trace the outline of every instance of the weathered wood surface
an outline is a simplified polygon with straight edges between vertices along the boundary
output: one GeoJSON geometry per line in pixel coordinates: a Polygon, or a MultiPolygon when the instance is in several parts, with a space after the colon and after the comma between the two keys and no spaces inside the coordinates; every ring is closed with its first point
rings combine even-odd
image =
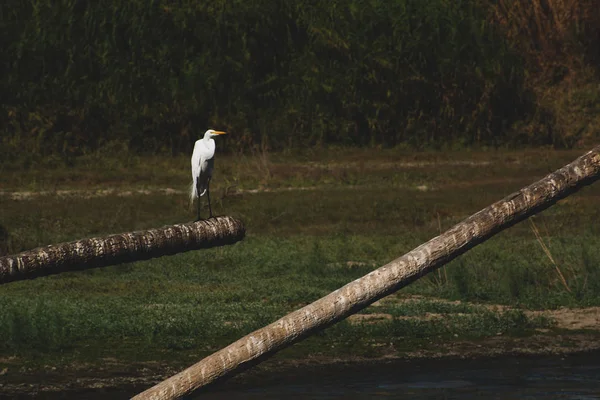
{"type": "Polygon", "coordinates": [[[193,250],[231,244],[243,239],[245,235],[245,228],[242,222],[231,217],[224,216],[197,222],[167,226],[155,229],[118,234],[105,237],[93,238],[42,247],[14,255],[0,257],[0,284],[25,279],[68,271],[94,268],[141,260],[193,250]]]}
{"type": "Polygon", "coordinates": [[[545,209],[584,186],[596,181],[600,176],[600,145],[572,163],[529,186],[484,209],[459,223],[444,233],[384,266],[314,302],[285,316],[273,323],[249,334],[223,349],[205,358],[194,365],[134,397],[139,400],[180,398],[222,378],[233,375],[314,333],[341,320],[409,284],[424,275],[436,269],[501,231],[545,209]]]}

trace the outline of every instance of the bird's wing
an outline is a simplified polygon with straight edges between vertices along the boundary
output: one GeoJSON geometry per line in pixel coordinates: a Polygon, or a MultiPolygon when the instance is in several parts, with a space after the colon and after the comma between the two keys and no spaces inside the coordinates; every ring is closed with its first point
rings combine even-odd
{"type": "Polygon", "coordinates": [[[191,160],[191,165],[192,177],[194,181],[194,183],[200,174],[200,168],[202,155],[201,144],[198,140],[195,144],[191,160]]]}
{"type": "Polygon", "coordinates": [[[199,163],[199,155],[197,150],[198,144],[196,141],[191,159],[191,163],[192,183],[190,187],[190,205],[197,196],[196,183],[200,168],[199,163]]]}
{"type": "Polygon", "coordinates": [[[203,141],[199,143],[195,147],[192,159],[192,173],[194,181],[193,184],[195,189],[197,188],[196,196],[203,196],[208,186],[208,183],[212,175],[213,164],[214,160],[214,152],[215,148],[214,141],[210,140],[206,145],[203,141]]]}

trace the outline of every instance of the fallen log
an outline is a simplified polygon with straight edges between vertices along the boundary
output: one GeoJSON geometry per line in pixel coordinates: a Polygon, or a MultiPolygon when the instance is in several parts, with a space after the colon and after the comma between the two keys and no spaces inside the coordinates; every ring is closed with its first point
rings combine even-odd
{"type": "Polygon", "coordinates": [[[245,235],[245,228],[242,222],[231,217],[225,216],[197,222],[167,226],[160,228],[112,235],[105,237],[92,238],[41,247],[14,255],[0,257],[0,284],[68,271],[88,269],[142,260],[194,250],[232,244],[243,239],[245,235]]]}

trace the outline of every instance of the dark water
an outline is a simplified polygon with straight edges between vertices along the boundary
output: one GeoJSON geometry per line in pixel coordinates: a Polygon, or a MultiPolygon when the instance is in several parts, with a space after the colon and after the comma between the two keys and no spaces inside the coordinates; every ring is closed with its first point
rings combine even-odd
{"type": "MultiPolygon", "coordinates": [[[[201,399],[253,400],[340,399],[358,400],[363,399],[509,399],[564,399],[575,400],[600,399],[600,351],[579,355],[543,357],[505,357],[489,359],[457,360],[400,361],[307,367],[288,369],[277,374],[262,372],[246,374],[231,381],[221,384],[194,398],[201,399]]],[[[68,392],[30,396],[7,397],[0,395],[1,399],[15,398],[22,399],[40,398],[49,400],[68,399],[126,399],[148,387],[129,387],[112,390],[68,392]]]]}
{"type": "Polygon", "coordinates": [[[559,357],[506,357],[493,359],[424,361],[410,362],[402,361],[356,365],[344,365],[312,368],[308,370],[286,371],[284,376],[245,383],[236,387],[228,384],[196,398],[203,399],[286,399],[323,399],[454,399],[567,399],[571,400],[600,399],[600,352],[582,355],[559,357]]]}

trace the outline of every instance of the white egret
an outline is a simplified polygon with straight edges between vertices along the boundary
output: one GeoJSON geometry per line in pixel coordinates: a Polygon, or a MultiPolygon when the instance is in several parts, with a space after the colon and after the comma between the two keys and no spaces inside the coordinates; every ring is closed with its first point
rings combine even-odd
{"type": "Polygon", "coordinates": [[[210,129],[205,132],[203,139],[196,140],[191,160],[191,165],[193,182],[191,187],[190,198],[192,202],[197,198],[197,208],[198,212],[197,221],[201,219],[200,214],[200,197],[206,193],[208,201],[210,218],[212,218],[212,212],[210,200],[209,187],[210,182],[214,165],[215,143],[212,137],[227,133],[210,129]]]}

